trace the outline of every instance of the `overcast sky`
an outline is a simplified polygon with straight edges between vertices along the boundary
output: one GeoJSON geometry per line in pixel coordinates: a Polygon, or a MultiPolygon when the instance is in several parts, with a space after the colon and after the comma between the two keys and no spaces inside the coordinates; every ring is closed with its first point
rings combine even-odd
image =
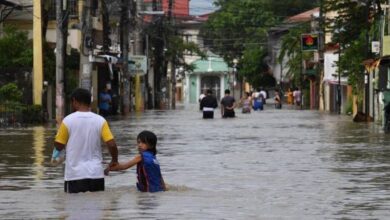
{"type": "Polygon", "coordinates": [[[213,0],[190,0],[190,14],[195,15],[205,14],[211,12],[215,10],[215,8],[213,4],[213,0]]]}

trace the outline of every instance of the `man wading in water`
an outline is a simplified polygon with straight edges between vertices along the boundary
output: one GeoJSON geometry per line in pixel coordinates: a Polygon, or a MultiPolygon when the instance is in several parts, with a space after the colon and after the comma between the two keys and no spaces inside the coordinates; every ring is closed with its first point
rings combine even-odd
{"type": "Polygon", "coordinates": [[[221,114],[223,118],[231,118],[235,117],[235,113],[234,110],[236,103],[235,105],[235,101],[234,97],[230,96],[230,90],[228,89],[225,90],[225,95],[223,99],[221,101],[221,114]]]}
{"type": "Polygon", "coordinates": [[[61,151],[65,149],[66,153],[66,159],[64,179],[65,179],[64,187],[64,191],[68,193],[75,193],[91,191],[104,191],[104,174],[101,141],[102,140],[106,143],[112,158],[109,167],[118,165],[118,151],[116,143],[106,120],[101,116],[90,111],[91,97],[91,93],[87,90],[79,88],[72,93],[71,100],[74,112],[63,119],[55,139],[54,145],[57,150],[61,151]]]}
{"type": "Polygon", "coordinates": [[[214,117],[214,109],[217,108],[218,104],[216,99],[212,94],[212,90],[209,89],[208,88],[206,97],[205,97],[201,100],[200,107],[202,111],[203,109],[203,118],[206,119],[213,119],[214,117]]]}

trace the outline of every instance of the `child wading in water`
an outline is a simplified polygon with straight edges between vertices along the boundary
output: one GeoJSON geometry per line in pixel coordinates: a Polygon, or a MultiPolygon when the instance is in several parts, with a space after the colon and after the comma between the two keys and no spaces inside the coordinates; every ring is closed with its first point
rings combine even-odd
{"type": "Polygon", "coordinates": [[[159,163],[156,157],[157,149],[156,150],[157,139],[156,135],[152,132],[148,131],[143,131],[137,135],[137,141],[139,154],[135,156],[132,160],[124,163],[120,163],[116,166],[108,167],[105,171],[107,176],[109,171],[118,171],[127,169],[137,164],[137,180],[138,178],[137,186],[138,190],[142,192],[154,192],[165,191],[166,187],[164,181],[162,177],[159,163]]]}

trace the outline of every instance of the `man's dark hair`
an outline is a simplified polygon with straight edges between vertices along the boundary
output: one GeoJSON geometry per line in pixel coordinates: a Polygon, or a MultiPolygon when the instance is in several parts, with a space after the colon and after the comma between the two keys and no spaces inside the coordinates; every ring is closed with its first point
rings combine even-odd
{"type": "Polygon", "coordinates": [[[230,94],[230,90],[228,89],[226,89],[225,92],[225,94],[230,94]]]}
{"type": "Polygon", "coordinates": [[[71,99],[73,99],[78,102],[89,106],[91,103],[91,99],[92,95],[91,94],[88,90],[82,88],[78,88],[74,90],[71,96],[71,99]]]}
{"type": "Polygon", "coordinates": [[[211,89],[207,89],[207,94],[211,94],[210,95],[212,94],[212,90],[211,89]]]}
{"type": "Polygon", "coordinates": [[[137,139],[138,140],[143,143],[147,144],[148,148],[148,150],[152,152],[155,156],[157,152],[156,146],[157,142],[157,137],[154,133],[150,131],[145,130],[138,134],[137,139]]]}

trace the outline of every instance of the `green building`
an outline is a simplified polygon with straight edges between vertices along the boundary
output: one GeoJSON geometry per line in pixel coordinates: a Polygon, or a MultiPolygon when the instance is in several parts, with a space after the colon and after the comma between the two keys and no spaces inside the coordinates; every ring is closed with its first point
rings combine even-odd
{"type": "Polygon", "coordinates": [[[219,100],[223,97],[225,89],[230,89],[233,83],[232,72],[225,61],[220,57],[216,55],[209,53],[207,59],[199,59],[194,61],[195,68],[193,72],[186,73],[185,77],[184,92],[185,101],[188,103],[198,103],[199,96],[208,89],[211,89],[218,100],[219,100]]]}

